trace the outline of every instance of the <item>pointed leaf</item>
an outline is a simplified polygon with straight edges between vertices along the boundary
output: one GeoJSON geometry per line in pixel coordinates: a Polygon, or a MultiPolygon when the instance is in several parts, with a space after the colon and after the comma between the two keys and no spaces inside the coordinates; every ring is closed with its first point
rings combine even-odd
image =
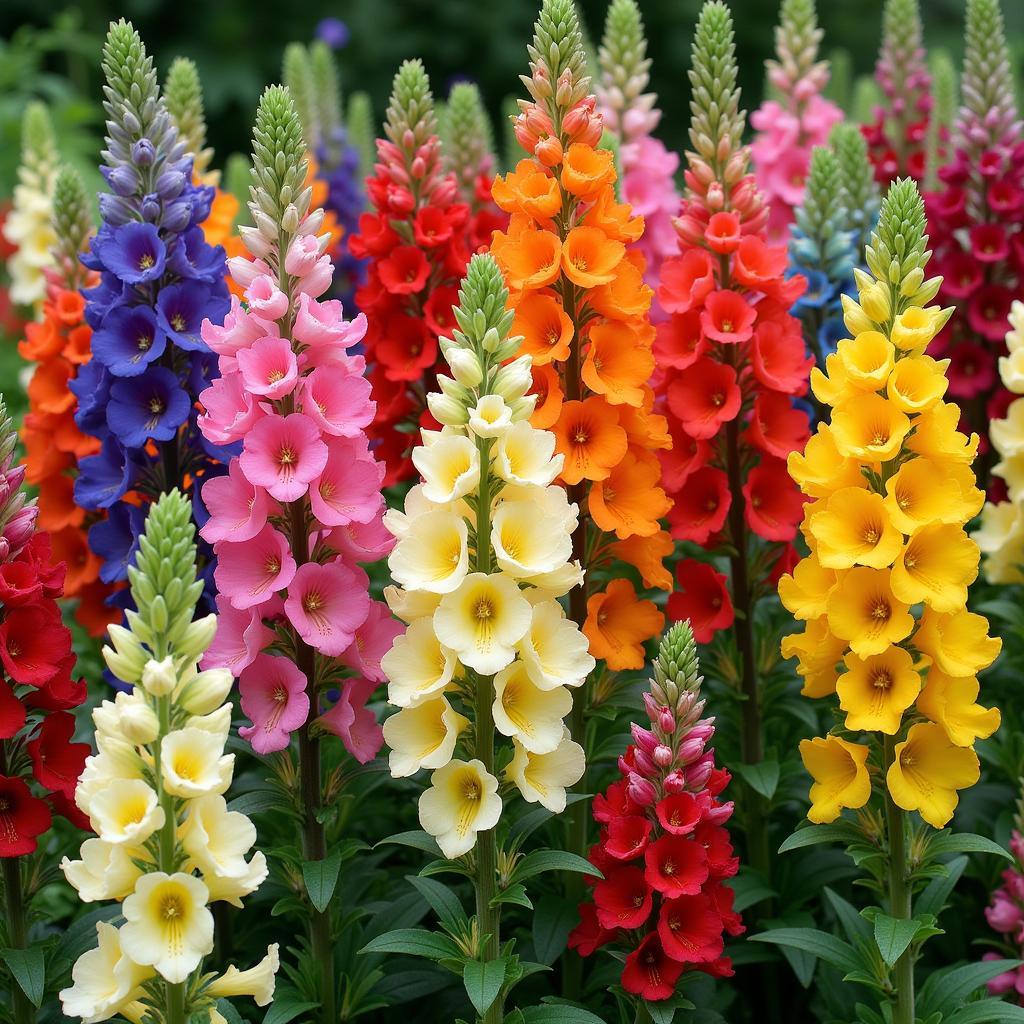
{"type": "Polygon", "coordinates": [[[497,997],[505,980],[506,962],[503,958],[486,962],[466,960],[463,970],[463,981],[470,1000],[480,1017],[484,1016],[497,997]]]}
{"type": "Polygon", "coordinates": [[[880,913],[874,917],[874,934],[875,942],[884,961],[891,968],[911,943],[919,927],[919,922],[913,919],[899,919],[880,913]]]}
{"type": "Polygon", "coordinates": [[[863,840],[863,833],[852,824],[845,822],[839,822],[833,824],[811,825],[801,828],[790,835],[780,846],[778,852],[783,853],[809,846],[823,843],[834,842],[845,845],[852,841],[863,840]]]}
{"type": "Polygon", "coordinates": [[[778,785],[780,770],[778,762],[774,760],[764,760],[755,764],[737,764],[733,766],[736,773],[740,775],[755,791],[769,801],[774,794],[778,785]]]}
{"type": "Polygon", "coordinates": [[[326,859],[317,861],[305,861],[302,865],[302,872],[305,886],[311,902],[316,910],[321,913],[328,907],[336,887],[342,862],[341,850],[334,850],[326,859]]]}
{"type": "Polygon", "coordinates": [[[461,960],[463,956],[453,941],[446,936],[422,929],[404,928],[390,931],[373,939],[361,949],[359,953],[395,953],[422,957],[434,960],[450,959],[461,960]]]}
{"type": "Polygon", "coordinates": [[[38,945],[27,949],[6,948],[0,950],[0,957],[5,963],[21,989],[33,1006],[40,1007],[45,989],[45,957],[43,951],[38,945]]]}
{"type": "Polygon", "coordinates": [[[460,902],[447,886],[430,878],[415,876],[407,876],[407,880],[415,887],[434,911],[443,927],[450,932],[461,932],[468,923],[468,918],[460,902]]]}
{"type": "Polygon", "coordinates": [[[586,859],[575,854],[559,850],[547,849],[531,853],[521,859],[511,877],[510,882],[521,882],[528,878],[549,871],[567,871],[602,877],[601,872],[586,859]]]}
{"type": "Polygon", "coordinates": [[[440,850],[434,838],[424,831],[420,830],[413,830],[394,834],[379,841],[375,844],[375,848],[384,845],[401,845],[418,849],[435,857],[440,856],[440,850]]]}
{"type": "Polygon", "coordinates": [[[998,975],[1015,970],[1022,965],[1022,961],[1006,959],[976,962],[953,967],[941,968],[929,975],[921,989],[917,999],[917,1012],[919,1017],[926,1017],[931,1013],[940,1012],[947,1014],[961,1005],[969,996],[998,975]]]}
{"type": "Polygon", "coordinates": [[[812,928],[779,928],[751,936],[750,941],[763,942],[800,949],[830,963],[845,973],[861,969],[863,965],[854,948],[848,943],[828,933],[812,928]]]}
{"type": "Polygon", "coordinates": [[[551,1002],[523,1009],[522,1014],[525,1024],[606,1024],[599,1017],[587,1010],[569,1003],[551,1002]]]}
{"type": "Polygon", "coordinates": [[[943,1024],[1021,1024],[1024,1020],[1024,1007],[1008,1003],[998,999],[986,999],[967,1005],[949,1016],[943,1018],[943,1024]]]}
{"type": "Polygon", "coordinates": [[[913,912],[919,915],[930,914],[938,917],[944,908],[948,898],[967,865],[969,859],[965,856],[958,856],[944,865],[945,874],[933,878],[914,902],[913,912]]]}
{"type": "Polygon", "coordinates": [[[1012,861],[1013,857],[1005,848],[987,838],[975,834],[963,833],[961,834],[942,834],[933,838],[928,846],[929,854],[934,855],[950,853],[966,853],[977,852],[993,854],[1012,861]]]}

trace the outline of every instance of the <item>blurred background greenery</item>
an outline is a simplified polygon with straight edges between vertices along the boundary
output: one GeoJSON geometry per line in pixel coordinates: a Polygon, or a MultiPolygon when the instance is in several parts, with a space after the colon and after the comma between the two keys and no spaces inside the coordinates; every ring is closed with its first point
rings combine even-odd
{"type": "MultiPolygon", "coordinates": [[[[348,41],[337,51],[345,90],[365,89],[373,99],[376,118],[382,118],[394,70],[404,57],[423,57],[437,95],[443,98],[453,81],[469,76],[478,82],[497,121],[504,97],[520,92],[517,75],[525,70],[525,52],[538,0],[354,0],[283,5],[275,0],[219,0],[203,5],[162,0],[85,0],[70,4],[40,0],[4,0],[0,5],[0,196],[10,194],[17,162],[19,117],[28,97],[39,96],[52,103],[62,153],[82,165],[94,165],[101,126],[97,102],[100,96],[99,51],[108,20],[123,16],[134,21],[163,73],[176,54],[194,58],[202,75],[212,142],[220,165],[230,152],[248,150],[248,134],[262,86],[279,78],[282,52],[287,41],[310,41],[323,18],[337,18],[348,28],[348,41]]],[[[701,0],[641,0],[653,62],[653,82],[665,113],[662,134],[671,147],[683,146],[687,120],[689,44],[701,0]]],[[[824,53],[842,49],[847,55],[838,85],[872,71],[880,36],[882,0],[818,0],[819,17],[825,32],[824,53]]],[[[772,51],[778,0],[732,0],[745,106],[755,108],[763,93],[763,61],[772,51]]],[[[959,64],[964,0],[921,0],[928,47],[945,47],[959,64]]],[[[1002,0],[1008,32],[1018,62],[1024,51],[1024,0],[1002,0]]],[[[579,0],[591,37],[600,38],[607,0],[579,0]]]]}

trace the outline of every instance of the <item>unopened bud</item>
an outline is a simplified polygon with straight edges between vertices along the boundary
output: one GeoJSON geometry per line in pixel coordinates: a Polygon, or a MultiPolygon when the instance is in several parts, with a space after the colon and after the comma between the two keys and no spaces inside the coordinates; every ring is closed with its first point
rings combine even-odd
{"type": "Polygon", "coordinates": [[[172,658],[168,656],[159,661],[152,659],[146,662],[141,679],[142,685],[151,695],[159,697],[166,696],[172,692],[177,684],[177,675],[175,671],[172,658]]]}

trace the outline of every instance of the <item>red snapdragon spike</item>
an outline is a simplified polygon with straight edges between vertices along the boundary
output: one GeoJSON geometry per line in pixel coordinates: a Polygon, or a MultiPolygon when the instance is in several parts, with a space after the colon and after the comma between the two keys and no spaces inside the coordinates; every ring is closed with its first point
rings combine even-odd
{"type": "Polygon", "coordinates": [[[653,905],[652,892],[645,878],[645,872],[637,867],[622,866],[611,869],[603,880],[598,881],[594,886],[593,895],[597,918],[602,927],[612,930],[617,928],[632,929],[641,927],[650,916],[653,905]]]}
{"type": "Polygon", "coordinates": [[[0,740],[13,738],[19,732],[26,722],[26,710],[24,705],[17,697],[8,683],[0,678],[0,740]]]}
{"type": "Polygon", "coordinates": [[[10,609],[0,625],[0,659],[9,676],[16,682],[34,686],[41,686],[54,676],[62,659],[71,653],[71,634],[62,626],[59,611],[52,600],[10,609]]]}
{"type": "Polygon", "coordinates": [[[708,643],[718,630],[727,628],[734,622],[734,611],[725,575],[716,571],[711,565],[691,559],[682,559],[676,566],[678,588],[670,595],[667,606],[669,617],[674,621],[689,620],[697,642],[708,643]]]}
{"type": "Polygon", "coordinates": [[[684,792],[665,797],[657,803],[655,809],[658,821],[662,828],[671,834],[684,836],[691,834],[699,822],[703,812],[702,805],[692,793],[684,792]]]}
{"type": "Polygon", "coordinates": [[[724,949],[724,941],[722,933],[722,920],[718,912],[716,902],[705,893],[701,892],[696,894],[681,896],[663,902],[659,914],[657,931],[664,950],[674,960],[688,964],[707,963],[720,957],[724,949]]]}
{"type": "Polygon", "coordinates": [[[623,987],[626,991],[650,1001],[665,1000],[674,994],[676,986],[685,964],[669,957],[664,948],[657,932],[651,932],[644,938],[639,947],[627,956],[621,979],[623,987]]]}
{"type": "Polygon", "coordinates": [[[698,893],[709,876],[709,862],[708,853],[700,842],[684,837],[670,834],[660,837],[644,851],[645,869],[644,876],[648,884],[661,895],[668,898],[698,893]]]}
{"type": "Polygon", "coordinates": [[[695,439],[709,439],[717,435],[723,424],[735,419],[740,409],[742,397],[735,368],[706,357],[696,359],[686,373],[675,378],[667,389],[668,407],[679,420],[685,433],[695,439]]]}
{"type": "Polygon", "coordinates": [[[23,780],[15,777],[0,776],[0,857],[15,857],[33,853],[37,846],[37,837],[49,828],[52,820],[51,812],[44,801],[34,797],[23,780]]]}
{"type": "Polygon", "coordinates": [[[33,764],[33,775],[40,784],[50,791],[62,793],[68,800],[73,801],[78,779],[91,752],[90,744],[71,742],[75,729],[75,718],[67,712],[57,712],[44,718],[38,735],[26,745],[33,764]]]}
{"type": "Polygon", "coordinates": [[[653,828],[652,823],[645,817],[631,815],[613,818],[607,825],[603,848],[608,855],[619,861],[628,861],[641,856],[647,847],[653,828]]]}
{"type": "Polygon", "coordinates": [[[607,824],[617,817],[635,814],[640,810],[639,806],[629,797],[626,782],[621,780],[610,785],[604,793],[595,795],[592,804],[592,813],[596,821],[607,824]]]}
{"type": "Polygon", "coordinates": [[[580,921],[568,936],[568,947],[574,949],[582,956],[590,956],[598,949],[620,937],[621,931],[617,929],[611,930],[603,927],[599,922],[595,905],[587,903],[580,906],[580,921]]]}

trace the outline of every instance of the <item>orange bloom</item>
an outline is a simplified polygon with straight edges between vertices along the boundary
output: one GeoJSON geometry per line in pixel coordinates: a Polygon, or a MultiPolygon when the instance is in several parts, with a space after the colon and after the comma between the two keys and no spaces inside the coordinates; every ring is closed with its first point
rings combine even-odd
{"type": "Polygon", "coordinates": [[[67,339],[61,351],[62,356],[72,364],[81,365],[88,363],[91,358],[91,328],[84,323],[68,331],[67,339]]]}
{"type": "Polygon", "coordinates": [[[511,331],[513,335],[523,335],[521,352],[531,354],[534,366],[544,366],[553,360],[561,362],[568,358],[574,333],[572,321],[561,305],[553,296],[539,293],[528,293],[517,306],[511,331]]]}
{"type": "Polygon", "coordinates": [[[61,324],[71,327],[81,324],[84,318],[85,302],[84,296],[78,291],[61,290],[50,305],[56,318],[61,324]]]}
{"type": "Polygon", "coordinates": [[[551,429],[560,417],[564,398],[557,369],[550,365],[541,366],[533,365],[533,392],[537,397],[537,404],[529,422],[537,429],[551,429]]]}
{"type": "Polygon", "coordinates": [[[28,322],[25,327],[25,339],[18,342],[18,353],[24,360],[41,362],[56,356],[64,345],[64,340],[55,321],[48,317],[40,322],[28,322]]]}
{"type": "Polygon", "coordinates": [[[615,201],[614,191],[609,187],[601,191],[590,210],[586,214],[581,222],[585,225],[598,228],[611,238],[626,243],[636,242],[642,236],[644,229],[644,218],[640,215],[634,216],[631,207],[628,203],[620,204],[615,201]]]}
{"type": "Polygon", "coordinates": [[[597,313],[611,320],[623,320],[646,316],[650,308],[654,293],[652,289],[644,283],[641,270],[637,264],[643,262],[643,257],[629,250],[625,258],[616,268],[614,279],[608,283],[590,291],[587,296],[588,303],[597,313]]]}
{"type": "Polygon", "coordinates": [[[51,535],[53,558],[54,562],[64,561],[67,565],[64,593],[67,597],[75,596],[82,587],[98,579],[101,562],[99,558],[89,549],[84,531],[73,528],[57,531],[51,535]]]}
{"type": "Polygon", "coordinates": [[[507,213],[523,213],[538,221],[548,221],[561,210],[562,199],[557,180],[540,168],[535,161],[524,159],[519,162],[514,170],[503,177],[498,176],[494,179],[491,195],[497,205],[507,213]]]}
{"type": "Polygon", "coordinates": [[[72,464],[72,460],[55,446],[50,432],[25,426],[22,431],[22,439],[26,452],[26,481],[35,486],[48,476],[59,473],[72,464]]]}
{"type": "Polygon", "coordinates": [[[563,187],[570,193],[582,199],[591,199],[603,188],[612,184],[616,179],[613,155],[609,150],[598,150],[583,143],[572,143],[564,155],[560,179],[563,187]]]}
{"type": "Polygon", "coordinates": [[[39,507],[38,524],[40,528],[54,533],[68,528],[81,526],[85,518],[85,510],[75,505],[73,494],[73,478],[63,473],[43,479],[39,485],[39,507]]]}
{"type": "Polygon", "coordinates": [[[593,481],[606,479],[625,454],[628,444],[626,432],[618,425],[618,410],[596,395],[581,401],[565,402],[554,430],[556,441],[556,450],[566,456],[561,477],[566,484],[573,485],[584,479],[593,481]]]}
{"type": "Polygon", "coordinates": [[[661,471],[657,458],[648,452],[635,453],[628,450],[605,480],[594,483],[589,492],[589,510],[596,525],[606,532],[614,532],[621,541],[633,536],[649,537],[659,533],[659,519],[666,514],[673,505],[659,485],[661,471]]]}
{"type": "Polygon", "coordinates": [[[61,451],[73,455],[76,462],[89,455],[98,453],[101,446],[99,439],[83,433],[78,427],[74,420],[74,410],[69,410],[59,417],[55,417],[50,429],[54,445],[61,451]]]}
{"type": "Polygon", "coordinates": [[[644,388],[655,367],[655,361],[650,349],[640,344],[636,332],[626,324],[611,322],[596,325],[590,330],[587,354],[581,370],[582,379],[590,390],[605,397],[614,405],[641,406],[644,400],[644,388]]]}
{"type": "Polygon", "coordinates": [[[609,550],[613,557],[634,566],[640,573],[644,586],[647,587],[671,591],[673,586],[672,573],[663,566],[663,559],[673,554],[676,545],[666,530],[659,530],[648,538],[635,535],[611,544],[609,550]]]}
{"type": "Polygon", "coordinates": [[[625,255],[625,247],[622,243],[609,238],[601,229],[590,227],[576,227],[568,233],[562,246],[561,256],[562,266],[567,277],[576,284],[587,289],[610,283],[614,279],[615,270],[625,255]]]}
{"type": "Polygon", "coordinates": [[[637,599],[633,584],[624,578],[611,581],[605,592],[591,596],[587,604],[588,614],[582,630],[589,640],[590,653],[596,658],[604,660],[610,670],[641,669],[645,663],[644,642],[657,634],[664,626],[664,616],[651,601],[637,599]]]}
{"type": "Polygon", "coordinates": [[[79,604],[75,611],[75,617],[91,637],[103,636],[110,625],[121,622],[122,614],[120,608],[107,606],[105,600],[112,589],[97,579],[82,586],[78,594],[79,604]]]}
{"type": "Polygon", "coordinates": [[[497,231],[492,238],[491,251],[502,269],[510,288],[518,290],[535,290],[549,285],[559,276],[562,244],[556,233],[532,228],[526,228],[514,236],[497,231]]]}
{"type": "Polygon", "coordinates": [[[59,414],[73,408],[76,401],[74,394],[70,391],[68,386],[72,373],[70,365],[62,359],[50,359],[38,365],[27,388],[31,408],[42,412],[59,414]]]}
{"type": "Polygon", "coordinates": [[[201,225],[206,241],[212,246],[223,245],[228,237],[232,234],[239,209],[239,203],[235,196],[230,193],[217,188],[209,215],[201,225]]]}
{"type": "Polygon", "coordinates": [[[638,408],[624,405],[618,407],[620,425],[626,432],[629,446],[645,450],[672,450],[673,444],[667,420],[663,415],[653,413],[653,393],[646,387],[644,405],[638,408]]]}

